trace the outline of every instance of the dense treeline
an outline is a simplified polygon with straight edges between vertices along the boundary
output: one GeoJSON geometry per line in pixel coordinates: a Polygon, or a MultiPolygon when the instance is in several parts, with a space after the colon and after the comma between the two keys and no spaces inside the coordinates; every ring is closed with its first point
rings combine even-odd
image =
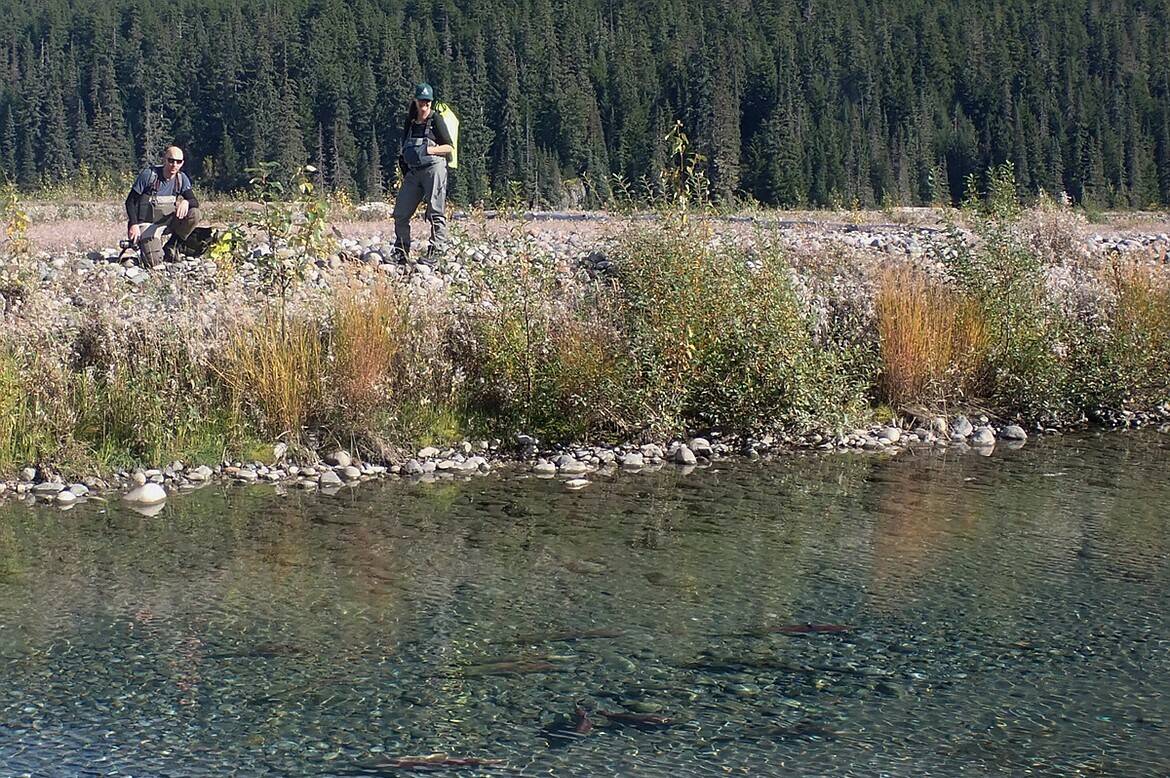
{"type": "Polygon", "coordinates": [[[460,167],[451,194],[463,202],[519,195],[530,201],[595,203],[625,186],[639,192],[652,188],[669,152],[662,138],[681,119],[719,200],[748,195],[771,205],[921,204],[960,200],[971,173],[977,182],[991,166],[1010,160],[1023,189],[1057,192],[1103,207],[1170,203],[1170,3],[1165,0],[618,0],[171,0],[45,0],[0,2],[0,170],[25,188],[116,178],[156,155],[172,137],[188,149],[189,172],[202,186],[230,190],[246,183],[246,168],[269,158],[289,168],[312,159],[329,187],[376,199],[393,187],[398,136],[412,81],[428,79],[461,116],[460,167]]]}

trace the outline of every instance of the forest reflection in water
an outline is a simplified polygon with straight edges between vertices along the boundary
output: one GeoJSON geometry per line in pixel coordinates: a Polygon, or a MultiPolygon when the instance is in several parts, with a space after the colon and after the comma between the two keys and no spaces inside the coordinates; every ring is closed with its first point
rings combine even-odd
{"type": "Polygon", "coordinates": [[[353,774],[393,770],[398,757],[436,753],[484,761],[459,768],[471,772],[652,775],[721,773],[916,774],[927,771],[1153,774],[1170,771],[1166,713],[1170,674],[1164,601],[1170,590],[1170,438],[1150,433],[1070,436],[982,456],[794,456],[767,462],[728,461],[684,474],[676,469],[599,478],[584,491],[566,491],[558,481],[506,475],[431,483],[370,483],[329,496],[216,486],[175,498],[154,518],[94,502],[64,513],[5,504],[0,519],[0,763],[37,775],[72,775],[88,767],[135,774],[353,774]]]}

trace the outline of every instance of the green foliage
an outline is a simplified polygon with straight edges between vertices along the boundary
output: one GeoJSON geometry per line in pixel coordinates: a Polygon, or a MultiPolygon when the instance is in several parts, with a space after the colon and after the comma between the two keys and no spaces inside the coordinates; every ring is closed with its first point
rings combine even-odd
{"type": "Polygon", "coordinates": [[[107,361],[73,369],[36,358],[22,360],[9,352],[0,357],[0,472],[9,473],[27,463],[48,463],[71,472],[144,463],[158,464],[177,458],[201,457],[202,461],[217,461],[225,450],[237,447],[241,433],[214,382],[209,381],[206,370],[191,360],[173,334],[162,333],[157,338],[145,340],[133,353],[121,354],[107,361]]]}
{"type": "Polygon", "coordinates": [[[971,246],[956,234],[941,259],[960,286],[977,301],[987,338],[986,358],[991,378],[985,399],[997,407],[1033,418],[1070,416],[1076,404],[1068,392],[1069,365],[1061,356],[1062,343],[1066,343],[1070,322],[1048,298],[1044,274],[1045,266],[1039,254],[1023,239],[1018,222],[1021,211],[1017,196],[1012,165],[1008,163],[991,171],[986,198],[975,199],[973,181],[966,188],[969,196],[964,208],[978,240],[971,246]]]}
{"type": "MultiPolygon", "coordinates": [[[[1043,234],[1028,241],[1020,223],[1021,214],[1011,164],[991,170],[987,198],[969,203],[966,213],[977,237],[972,245],[955,233],[940,258],[963,290],[976,301],[987,339],[986,359],[991,378],[980,399],[1005,413],[1033,419],[1076,420],[1101,408],[1149,407],[1170,398],[1170,362],[1165,357],[1170,341],[1170,281],[1159,265],[1112,266],[1109,277],[1094,282],[1109,289],[1113,301],[1090,317],[1078,313],[1061,295],[1078,293],[1076,289],[1057,290],[1048,282],[1048,265],[1036,247],[1045,243],[1043,234]]],[[[1062,235],[1051,238],[1061,244],[1062,235]]],[[[1058,229],[1056,221],[1048,229],[1058,229]]]]}
{"type": "Polygon", "coordinates": [[[771,249],[751,257],[732,247],[714,247],[702,228],[670,226],[630,232],[624,236],[614,257],[619,269],[619,308],[653,426],[666,430],[679,430],[690,424],[751,431],[775,425],[803,427],[816,419],[836,418],[854,412],[863,404],[866,381],[846,350],[830,345],[817,347],[790,284],[788,267],[781,252],[771,249]]]}
{"type": "Polygon", "coordinates": [[[694,151],[680,121],[676,121],[674,126],[664,139],[668,145],[669,153],[668,162],[661,174],[667,206],[674,209],[679,217],[685,220],[689,211],[709,206],[711,202],[709,181],[706,172],[706,157],[694,151]]]}
{"type": "Polygon", "coordinates": [[[204,461],[215,461],[239,443],[239,430],[223,394],[205,369],[184,352],[180,335],[159,333],[154,341],[145,338],[138,348],[120,355],[103,369],[89,368],[72,373],[68,378],[66,407],[75,411],[71,438],[99,464],[106,467],[129,466],[139,463],[160,464],[174,459],[215,453],[204,461]]]}
{"type": "Polygon", "coordinates": [[[0,255],[14,260],[27,259],[31,251],[31,244],[28,238],[29,216],[21,205],[19,193],[13,184],[5,183],[0,189],[0,224],[3,230],[2,241],[0,241],[0,255]]]}
{"type": "Polygon", "coordinates": [[[969,174],[964,189],[966,196],[964,207],[969,213],[987,220],[992,224],[1002,224],[1018,220],[1023,211],[1019,197],[1014,164],[1010,161],[993,167],[988,171],[986,192],[981,198],[977,176],[973,173],[969,174]]]}
{"type": "Polygon", "coordinates": [[[1170,292],[1170,273],[1163,266],[1142,260],[1125,260],[1116,258],[1107,269],[1105,283],[1111,295],[1108,306],[1100,312],[1103,326],[1096,328],[1081,327],[1075,330],[1070,359],[1073,363],[1070,373],[1074,393],[1084,410],[1113,409],[1143,410],[1170,400],[1170,292]]]}
{"type": "MultiPolygon", "coordinates": [[[[248,226],[265,240],[269,250],[258,258],[261,279],[267,289],[278,296],[281,322],[285,322],[288,297],[294,285],[301,280],[314,260],[327,256],[336,248],[329,222],[330,207],[326,199],[316,195],[311,178],[318,170],[309,164],[299,168],[287,182],[279,176],[279,163],[264,162],[255,168],[250,168],[252,193],[261,206],[259,216],[248,226]]],[[[235,242],[235,235],[241,232],[239,227],[228,231],[232,234],[232,246],[238,249],[246,248],[248,244],[235,242]]]]}
{"type": "Polygon", "coordinates": [[[520,232],[514,239],[519,248],[513,266],[481,270],[472,282],[477,297],[487,300],[489,309],[468,323],[472,336],[460,361],[469,375],[468,404],[472,416],[498,432],[526,431],[550,440],[583,440],[625,432],[638,423],[633,383],[634,375],[623,336],[614,326],[609,312],[612,301],[604,289],[596,288],[568,303],[558,300],[558,276],[553,268],[520,232]]]}
{"type": "Polygon", "coordinates": [[[9,473],[26,464],[40,461],[41,457],[55,450],[57,434],[43,408],[35,384],[28,379],[17,360],[10,353],[4,352],[0,354],[0,473],[9,473]]]}

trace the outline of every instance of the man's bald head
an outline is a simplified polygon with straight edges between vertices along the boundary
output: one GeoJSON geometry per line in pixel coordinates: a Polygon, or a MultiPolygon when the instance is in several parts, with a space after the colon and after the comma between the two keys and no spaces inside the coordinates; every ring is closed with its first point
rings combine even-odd
{"type": "Polygon", "coordinates": [[[180,171],[185,160],[184,154],[181,148],[174,146],[168,146],[164,152],[163,167],[163,177],[169,180],[172,176],[180,171]]]}

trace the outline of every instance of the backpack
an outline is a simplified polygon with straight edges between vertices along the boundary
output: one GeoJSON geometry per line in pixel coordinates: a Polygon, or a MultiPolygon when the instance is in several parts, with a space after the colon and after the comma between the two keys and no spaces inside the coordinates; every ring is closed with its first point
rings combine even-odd
{"type": "Polygon", "coordinates": [[[442,119],[451,139],[452,151],[446,167],[452,169],[457,169],[458,165],[458,145],[459,119],[450,105],[444,102],[436,102],[434,105],[434,112],[442,119]]]}

